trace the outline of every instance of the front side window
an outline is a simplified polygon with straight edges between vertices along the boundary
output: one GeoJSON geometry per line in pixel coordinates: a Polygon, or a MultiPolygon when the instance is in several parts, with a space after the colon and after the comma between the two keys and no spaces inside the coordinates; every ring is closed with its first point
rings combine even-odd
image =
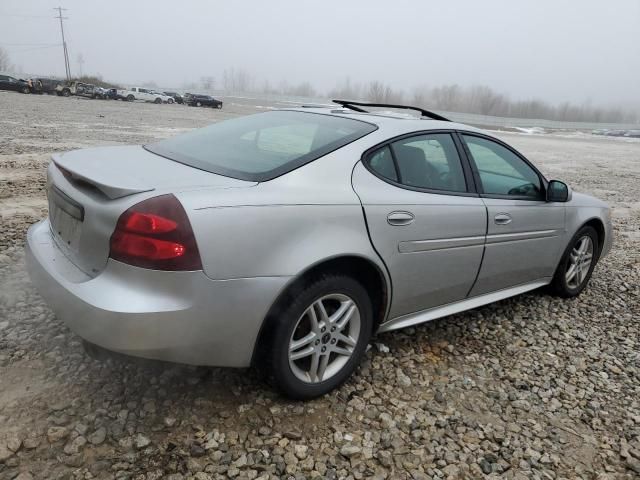
{"type": "Polygon", "coordinates": [[[541,181],[536,171],[529,166],[523,159],[510,150],[496,142],[480,137],[469,135],[463,135],[476,167],[482,185],[482,189],[485,194],[524,197],[531,199],[543,199],[541,181]]]}
{"type": "Polygon", "coordinates": [[[429,190],[439,190],[451,192],[466,192],[467,188],[460,158],[451,135],[447,133],[435,133],[433,134],[419,135],[399,140],[377,151],[369,157],[368,162],[371,169],[379,175],[410,187],[429,190]]]}
{"type": "Polygon", "coordinates": [[[242,117],[225,121],[172,138],[144,146],[151,152],[184,164],[210,172],[249,181],[264,181],[281,175],[331,152],[376,130],[376,126],[366,122],[335,116],[295,111],[273,111],[242,117]]]}

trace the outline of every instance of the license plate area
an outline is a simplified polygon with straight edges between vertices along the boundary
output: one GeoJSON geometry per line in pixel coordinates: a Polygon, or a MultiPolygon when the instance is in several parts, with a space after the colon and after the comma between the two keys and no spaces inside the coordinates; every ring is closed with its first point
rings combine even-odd
{"type": "Polygon", "coordinates": [[[49,191],[48,199],[49,207],[49,218],[51,226],[51,230],[54,238],[58,244],[74,252],[78,252],[82,225],[84,218],[84,209],[81,204],[72,199],[53,184],[49,191]]]}

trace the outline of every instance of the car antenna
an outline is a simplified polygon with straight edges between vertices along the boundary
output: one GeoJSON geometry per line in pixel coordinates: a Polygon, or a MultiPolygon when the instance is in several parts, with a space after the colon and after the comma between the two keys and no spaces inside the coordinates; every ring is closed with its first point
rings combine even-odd
{"type": "Polygon", "coordinates": [[[333,99],[332,102],[333,102],[351,110],[362,113],[369,113],[369,111],[362,108],[362,106],[369,107],[381,107],[414,110],[420,112],[422,117],[443,121],[450,121],[450,120],[436,113],[417,107],[405,105],[388,104],[380,103],[374,103],[333,99]]]}

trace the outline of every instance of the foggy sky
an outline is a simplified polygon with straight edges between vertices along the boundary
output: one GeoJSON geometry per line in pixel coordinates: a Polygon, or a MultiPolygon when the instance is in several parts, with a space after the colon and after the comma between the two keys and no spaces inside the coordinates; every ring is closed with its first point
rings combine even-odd
{"type": "Polygon", "coordinates": [[[538,98],[553,102],[591,102],[597,105],[638,105],[640,94],[640,0],[617,0],[613,2],[586,0],[484,0],[480,1],[374,0],[234,0],[184,0],[180,2],[165,0],[0,0],[0,45],[8,51],[12,62],[26,72],[64,76],[62,48],[43,48],[33,44],[60,44],[60,30],[52,8],[59,5],[68,8],[65,25],[73,75],[78,73],[78,53],[84,56],[83,73],[100,74],[107,80],[131,85],[152,80],[167,87],[195,81],[206,75],[214,76],[220,87],[224,68],[243,68],[253,73],[260,83],[266,78],[275,86],[283,79],[292,84],[307,80],[324,93],[348,75],[354,83],[380,80],[408,91],[417,85],[436,86],[443,84],[486,85],[515,99],[538,98]]]}

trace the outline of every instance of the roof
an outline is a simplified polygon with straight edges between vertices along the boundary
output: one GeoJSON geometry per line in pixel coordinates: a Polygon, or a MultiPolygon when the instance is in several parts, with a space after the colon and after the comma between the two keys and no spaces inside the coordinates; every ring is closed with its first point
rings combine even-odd
{"type": "Polygon", "coordinates": [[[484,132],[480,129],[464,124],[449,121],[435,120],[417,116],[406,113],[400,113],[390,110],[383,110],[372,112],[358,112],[343,107],[327,106],[303,106],[289,109],[302,112],[323,114],[363,121],[376,125],[379,129],[401,132],[406,132],[430,130],[459,130],[479,132],[484,132]]]}

